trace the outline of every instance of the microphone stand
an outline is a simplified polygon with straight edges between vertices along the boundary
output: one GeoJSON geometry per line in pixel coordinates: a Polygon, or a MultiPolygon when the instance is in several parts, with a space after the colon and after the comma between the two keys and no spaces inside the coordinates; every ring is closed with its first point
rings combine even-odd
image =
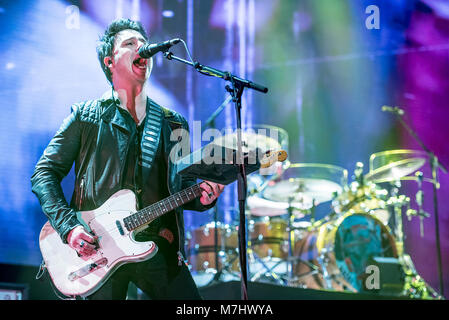
{"type": "Polygon", "coordinates": [[[437,253],[437,257],[439,280],[440,293],[444,298],[444,286],[442,268],[442,264],[440,242],[439,224],[438,211],[438,203],[437,196],[438,182],[437,178],[438,168],[439,168],[447,175],[447,169],[440,163],[438,159],[432,151],[426,147],[422,141],[417,135],[405,122],[402,118],[402,114],[395,112],[398,119],[401,124],[407,131],[417,142],[420,146],[429,156],[432,175],[434,213],[435,225],[435,236],[437,253]]]}
{"type": "Polygon", "coordinates": [[[247,280],[248,266],[247,262],[245,209],[247,190],[247,182],[243,156],[242,150],[241,115],[242,104],[241,103],[242,95],[245,88],[253,89],[264,93],[268,93],[268,88],[245,79],[240,78],[226,71],[223,71],[203,65],[198,62],[189,61],[175,56],[170,51],[166,50],[163,55],[169,60],[175,60],[194,67],[198,72],[205,75],[217,77],[230,82],[231,86],[225,86],[226,90],[231,94],[235,107],[237,130],[237,154],[235,163],[237,172],[238,193],[239,211],[239,228],[238,232],[239,240],[239,257],[241,272],[241,290],[242,300],[248,300],[247,287],[247,280]]]}

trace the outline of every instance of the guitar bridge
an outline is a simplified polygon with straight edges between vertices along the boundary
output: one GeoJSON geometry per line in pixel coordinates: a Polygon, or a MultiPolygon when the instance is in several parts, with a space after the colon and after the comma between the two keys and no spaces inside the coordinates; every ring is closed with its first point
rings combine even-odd
{"type": "Polygon", "coordinates": [[[75,271],[70,273],[68,276],[69,281],[74,281],[87,275],[94,271],[107,265],[108,260],[106,258],[102,258],[79,269],[75,271]]]}

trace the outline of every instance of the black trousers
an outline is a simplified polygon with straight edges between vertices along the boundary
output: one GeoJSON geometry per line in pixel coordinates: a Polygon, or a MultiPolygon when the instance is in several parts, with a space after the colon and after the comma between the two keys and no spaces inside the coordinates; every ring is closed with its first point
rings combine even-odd
{"type": "Polygon", "coordinates": [[[151,300],[198,300],[202,299],[195,283],[187,266],[183,263],[179,267],[176,254],[167,255],[160,251],[151,259],[147,261],[136,263],[129,263],[120,267],[114,273],[100,289],[86,299],[90,300],[124,300],[126,297],[129,283],[132,282],[146,294],[151,300]]]}

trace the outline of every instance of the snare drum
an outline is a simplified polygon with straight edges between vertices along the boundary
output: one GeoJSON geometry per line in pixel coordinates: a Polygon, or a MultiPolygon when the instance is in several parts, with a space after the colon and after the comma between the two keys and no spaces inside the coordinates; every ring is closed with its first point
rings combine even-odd
{"type": "Polygon", "coordinates": [[[224,271],[220,279],[227,281],[238,278],[239,267],[238,252],[238,236],[236,227],[218,222],[216,228],[214,223],[210,223],[194,230],[186,233],[187,249],[187,258],[190,270],[196,284],[200,287],[208,284],[219,270],[224,271]],[[215,247],[215,233],[217,233],[217,247],[215,247]]]}
{"type": "Polygon", "coordinates": [[[324,224],[314,231],[309,232],[304,238],[295,243],[294,258],[295,256],[294,272],[299,286],[315,289],[331,289],[341,291],[346,290],[356,292],[360,292],[363,287],[362,281],[366,278],[366,269],[368,260],[373,256],[388,257],[397,257],[397,251],[394,239],[388,227],[383,224],[380,220],[367,213],[347,213],[339,218],[324,224]]]}
{"type": "Polygon", "coordinates": [[[288,223],[284,220],[280,218],[271,218],[266,217],[259,221],[249,220],[249,227],[250,241],[249,246],[254,254],[250,255],[249,264],[250,273],[269,272],[274,272],[280,274],[285,274],[287,271],[287,262],[289,245],[288,244],[288,233],[287,231],[288,223]]]}

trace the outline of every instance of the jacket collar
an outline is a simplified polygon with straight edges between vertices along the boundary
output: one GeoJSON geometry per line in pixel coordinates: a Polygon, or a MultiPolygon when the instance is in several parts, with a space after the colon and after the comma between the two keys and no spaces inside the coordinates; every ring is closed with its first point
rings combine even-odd
{"type": "Polygon", "coordinates": [[[114,95],[113,97],[111,91],[107,92],[99,99],[101,107],[101,113],[100,117],[103,121],[108,122],[114,125],[119,127],[129,133],[131,131],[121,113],[119,109],[119,105],[120,103],[119,98],[114,95]]]}
{"type": "Polygon", "coordinates": [[[101,105],[101,113],[100,118],[106,122],[110,122],[113,118],[115,115],[116,111],[116,107],[120,102],[117,96],[116,95],[112,96],[112,90],[107,90],[102,96],[99,100],[99,101],[101,105]]]}
{"type": "MultiPolygon", "coordinates": [[[[117,108],[119,107],[120,101],[115,92],[112,96],[112,90],[109,90],[104,93],[100,99],[101,107],[102,111],[100,116],[104,121],[109,122],[117,117],[117,113],[120,114],[117,108]]],[[[147,111],[150,103],[155,104],[159,106],[163,112],[164,118],[170,118],[174,117],[174,113],[170,110],[159,105],[155,101],[148,97],[147,98],[147,111]]],[[[118,124],[121,122],[116,119],[119,123],[115,123],[118,124]]]]}

